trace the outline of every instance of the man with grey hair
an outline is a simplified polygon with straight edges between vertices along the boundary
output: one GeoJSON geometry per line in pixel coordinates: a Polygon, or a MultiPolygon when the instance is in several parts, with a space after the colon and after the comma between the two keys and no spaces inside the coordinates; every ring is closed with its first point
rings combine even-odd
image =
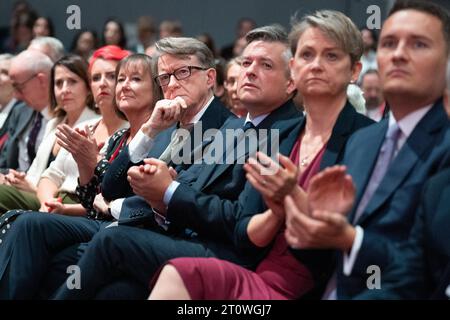
{"type": "Polygon", "coordinates": [[[103,196],[109,201],[117,199],[110,204],[112,213],[116,218],[129,219],[128,214],[121,215],[123,198],[133,195],[127,179],[127,171],[131,166],[142,163],[145,158],[159,158],[178,171],[189,168],[189,163],[174,163],[172,156],[182,153],[184,143],[191,142],[190,150],[191,155],[182,155],[188,158],[193,157],[192,151],[201,146],[202,140],[194,138],[194,133],[202,137],[205,131],[220,128],[231,114],[218,98],[214,97],[213,89],[216,76],[212,52],[201,42],[193,38],[165,38],[156,43],[157,50],[153,59],[155,73],[160,75],[154,78],[163,91],[164,99],[157,102],[150,118],[141,128],[129,145],[117,158],[105,174],[102,185],[103,196]],[[189,130],[189,138],[183,139],[182,133],[188,133],[184,130],[189,130]]]}
{"type": "MultiPolygon", "coordinates": [[[[128,294],[128,298],[145,298],[148,294],[148,284],[153,274],[163,262],[171,258],[181,256],[217,257],[246,266],[252,266],[260,257],[260,251],[249,243],[246,229],[251,216],[266,209],[261,197],[246,180],[243,165],[236,160],[232,163],[197,164],[179,173],[176,180],[161,160],[145,159],[145,166],[133,167],[128,171],[128,178],[133,189],[153,208],[152,221],[147,221],[149,230],[120,226],[101,230],[91,241],[86,251],[78,262],[78,266],[82,269],[81,290],[69,290],[62,285],[56,295],[57,299],[89,298],[95,296],[101,287],[107,286],[102,293],[114,287],[115,275],[120,264],[121,276],[135,286],[128,294]]],[[[247,118],[231,118],[224,125],[213,141],[226,136],[226,130],[239,130],[244,134],[243,128],[267,129],[267,141],[271,141],[272,129],[277,130],[279,141],[283,141],[301,116],[291,99],[295,88],[288,72],[288,62],[286,54],[289,50],[286,33],[281,31],[282,37],[275,36],[281,28],[269,26],[253,30],[248,34],[250,41],[243,53],[243,71],[238,80],[238,89],[241,99],[249,111],[247,118]]],[[[162,89],[172,98],[182,95],[187,85],[183,80],[189,72],[177,73],[179,69],[191,66],[200,67],[191,70],[193,75],[204,72],[200,60],[193,60],[185,53],[184,59],[168,54],[161,55],[158,59],[158,82],[168,88],[162,89]]],[[[230,152],[234,152],[234,145],[223,141],[225,146],[222,159],[230,152]]],[[[133,215],[145,213],[144,208],[139,208],[133,215]]]]}
{"type": "MultiPolygon", "coordinates": [[[[32,162],[38,147],[43,138],[46,124],[51,117],[48,111],[50,96],[49,86],[50,80],[50,72],[53,64],[49,57],[40,52],[32,50],[25,50],[18,55],[12,60],[9,73],[14,91],[15,98],[25,102],[27,106],[16,108],[11,116],[15,117],[14,124],[9,133],[9,138],[0,156],[0,168],[5,169],[17,169],[24,172],[28,169],[32,162]]],[[[10,175],[17,171],[11,170],[10,175]]]]}
{"type": "Polygon", "coordinates": [[[59,39],[52,37],[37,37],[32,40],[28,46],[28,50],[36,50],[45,54],[51,59],[53,63],[57,61],[64,56],[65,52],[64,47],[62,43],[59,39]]]}

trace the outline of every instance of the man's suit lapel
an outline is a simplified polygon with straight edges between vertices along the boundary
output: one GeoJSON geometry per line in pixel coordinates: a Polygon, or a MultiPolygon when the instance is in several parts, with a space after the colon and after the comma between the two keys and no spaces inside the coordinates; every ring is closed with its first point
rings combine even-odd
{"type": "MultiPolygon", "coordinates": [[[[231,113],[226,110],[226,108],[220,101],[217,97],[215,97],[198,122],[194,126],[190,133],[191,145],[191,150],[190,156],[191,164],[195,163],[198,159],[202,157],[205,147],[214,141],[214,136],[207,137],[204,139],[204,134],[207,130],[212,129],[216,129],[217,132],[223,125],[225,121],[229,116],[234,117],[231,113]],[[196,144],[197,142],[195,139],[194,134],[200,132],[201,130],[201,140],[200,144],[196,144]]],[[[183,157],[183,147],[180,151],[180,156],[183,157]]]]}
{"type": "MultiPolygon", "coordinates": [[[[280,139],[282,134],[283,128],[275,123],[279,121],[283,121],[289,119],[293,119],[293,121],[298,121],[297,118],[300,117],[300,113],[296,109],[295,105],[293,104],[292,100],[287,101],[287,102],[267,116],[256,128],[257,130],[262,129],[266,129],[275,128],[280,130],[280,139]]],[[[229,166],[234,166],[235,162],[231,164],[221,164],[212,166],[213,174],[203,187],[206,188],[210,185],[219,177],[226,171],[229,166]]],[[[242,128],[244,125],[244,120],[243,120],[238,128],[242,128]]],[[[228,143],[227,144],[227,148],[229,148],[228,143]]],[[[237,130],[237,127],[233,128],[237,130]]],[[[226,157],[222,158],[225,159],[226,157]]]]}
{"type": "MultiPolygon", "coordinates": [[[[202,172],[199,178],[194,184],[198,190],[204,189],[208,186],[220,176],[231,164],[225,162],[206,166],[205,170],[202,172]]],[[[245,119],[236,119],[230,123],[219,132],[226,138],[225,130],[236,130],[244,126],[245,119]]],[[[224,151],[223,156],[219,159],[225,161],[227,152],[234,147],[234,141],[226,141],[223,138],[224,151]]],[[[211,142],[215,139],[211,139],[206,142],[211,142]]]]}
{"type": "MultiPolygon", "coordinates": [[[[367,141],[367,145],[360,145],[359,147],[351,157],[353,157],[352,162],[357,164],[357,169],[352,171],[352,178],[357,189],[356,200],[355,204],[359,204],[366,188],[377,160],[379,152],[388,128],[388,120],[386,119],[378,124],[372,126],[371,130],[368,131],[364,140],[367,141]]],[[[349,221],[353,221],[357,206],[354,206],[353,211],[349,217],[349,221]]]]}
{"type": "Polygon", "coordinates": [[[155,137],[155,138],[154,144],[151,150],[149,151],[148,156],[150,158],[159,158],[164,151],[170,143],[171,141],[173,132],[176,130],[177,126],[176,124],[163,131],[155,137]]]}
{"type": "Polygon", "coordinates": [[[18,137],[20,136],[33,119],[38,111],[34,111],[30,108],[24,108],[23,112],[27,113],[29,114],[24,117],[27,120],[25,121],[20,121],[18,125],[19,125],[16,135],[18,137]],[[28,109],[30,110],[27,110],[28,109]]]}
{"type": "Polygon", "coordinates": [[[432,152],[435,145],[436,133],[440,132],[443,126],[447,123],[447,119],[441,103],[437,103],[432,108],[417,125],[391,164],[375,193],[363,213],[358,222],[360,224],[377,209],[386,202],[399,186],[409,175],[416,163],[427,154],[432,152]]]}

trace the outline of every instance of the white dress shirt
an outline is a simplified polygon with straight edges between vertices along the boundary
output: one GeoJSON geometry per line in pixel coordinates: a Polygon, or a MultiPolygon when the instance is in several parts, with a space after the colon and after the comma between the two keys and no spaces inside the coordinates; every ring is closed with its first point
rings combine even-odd
{"type": "MultiPolygon", "coordinates": [[[[30,122],[20,138],[18,143],[19,147],[18,162],[19,165],[18,170],[23,172],[27,171],[30,167],[32,162],[29,158],[27,149],[27,145],[30,133],[33,125],[33,121],[30,122]]],[[[43,116],[40,130],[36,139],[36,148],[41,145],[45,135],[47,123],[52,119],[52,117],[47,106],[40,112],[43,116]]]]}
{"type": "Polygon", "coordinates": [[[14,105],[17,101],[17,99],[13,98],[5,105],[7,106],[1,107],[0,105],[0,128],[2,128],[8,116],[14,105]]]}

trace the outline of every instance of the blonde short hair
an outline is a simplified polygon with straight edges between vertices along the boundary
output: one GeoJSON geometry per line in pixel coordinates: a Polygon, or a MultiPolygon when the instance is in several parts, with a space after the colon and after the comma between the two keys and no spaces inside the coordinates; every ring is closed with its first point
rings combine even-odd
{"type": "Polygon", "coordinates": [[[298,41],[305,31],[311,27],[319,29],[328,37],[332,40],[346,53],[350,55],[352,65],[359,61],[363,52],[363,43],[361,34],[359,30],[350,18],[340,12],[332,10],[323,10],[315,12],[314,14],[304,16],[299,22],[295,16],[292,20],[292,30],[289,37],[292,55],[295,55],[297,48],[298,41]]]}

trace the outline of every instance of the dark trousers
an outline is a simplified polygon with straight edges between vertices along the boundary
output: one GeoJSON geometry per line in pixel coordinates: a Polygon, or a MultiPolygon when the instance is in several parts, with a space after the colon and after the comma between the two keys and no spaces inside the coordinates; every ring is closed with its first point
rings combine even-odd
{"type": "Polygon", "coordinates": [[[18,216],[8,229],[0,246],[0,299],[31,299],[39,297],[45,297],[56,287],[61,285],[60,281],[68,276],[66,272],[67,265],[74,264],[82,252],[77,253],[81,243],[88,242],[98,231],[106,226],[109,222],[96,221],[82,217],[71,217],[54,214],[35,212],[26,212],[18,216]]]}
{"type": "Polygon", "coordinates": [[[93,238],[78,264],[81,271],[81,289],[70,289],[63,284],[55,295],[55,299],[88,299],[110,297],[115,295],[111,291],[120,291],[116,288],[126,287],[128,296],[120,298],[143,299],[148,298],[149,290],[149,284],[153,275],[158,269],[163,264],[168,260],[177,257],[212,257],[216,255],[202,243],[191,239],[176,238],[156,231],[125,226],[119,226],[101,230],[93,238]]]}

